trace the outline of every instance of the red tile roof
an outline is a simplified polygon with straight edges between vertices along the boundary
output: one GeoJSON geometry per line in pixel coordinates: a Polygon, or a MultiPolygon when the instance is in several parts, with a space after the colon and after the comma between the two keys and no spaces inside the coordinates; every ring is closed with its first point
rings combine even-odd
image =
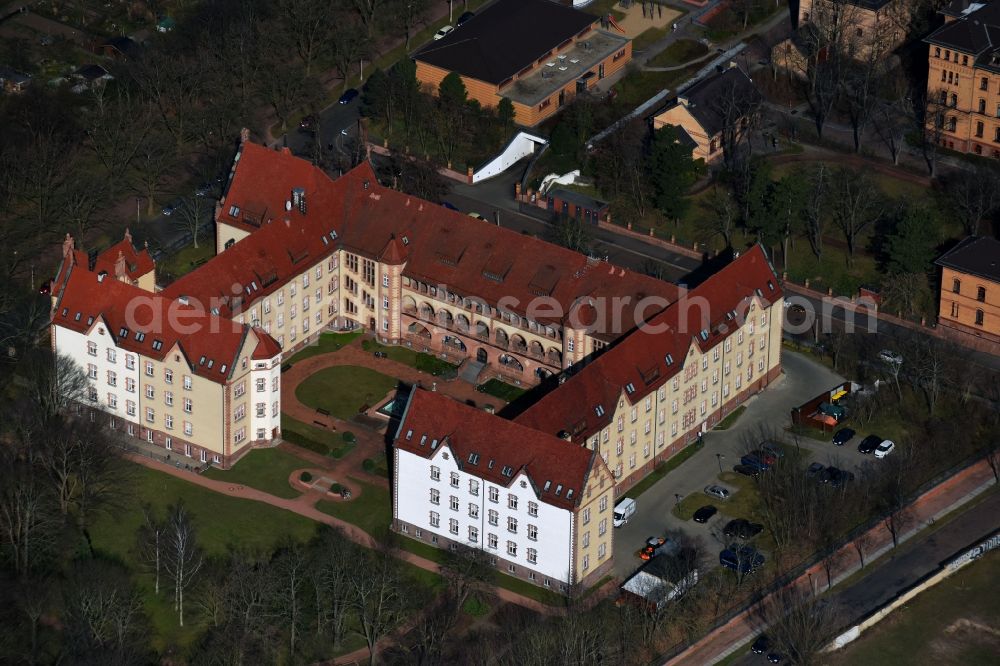
{"type": "Polygon", "coordinates": [[[171,352],[175,345],[179,346],[193,373],[219,383],[225,383],[232,375],[234,364],[242,347],[248,343],[270,351],[278,348],[277,342],[263,331],[251,331],[250,327],[207,314],[198,309],[116,280],[109,276],[99,280],[98,274],[77,265],[70,273],[53,309],[52,323],[82,333],[88,332],[102,321],[117,346],[147,357],[162,360],[171,352]]]}
{"type": "MultiPolygon", "coordinates": [[[[566,316],[580,300],[628,298],[633,305],[646,297],[657,297],[661,305],[648,308],[650,315],[677,298],[678,289],[670,283],[626,270],[555,245],[462,214],[379,185],[367,161],[333,182],[306,161],[245,142],[218,221],[234,224],[229,212],[231,205],[250,206],[263,213],[261,228],[167,288],[166,292],[205,299],[214,296],[232,297],[234,290],[254,299],[274,290],[339,247],[368,257],[407,261],[403,275],[434,285],[443,285],[462,295],[478,297],[494,307],[506,297],[509,310],[525,315],[532,300],[541,297],[553,298],[566,316]],[[283,208],[295,187],[305,189],[306,213],[283,208]],[[392,244],[393,235],[401,248],[392,244]]],[[[611,340],[635,325],[630,310],[622,326],[605,323],[603,338],[611,340]]],[[[534,319],[542,323],[559,323],[565,318],[535,313],[534,319]]],[[[610,307],[599,309],[610,317],[610,307]]]]}
{"type": "Polygon", "coordinates": [[[93,268],[94,272],[106,271],[111,277],[117,277],[116,264],[120,255],[124,260],[125,274],[132,280],[136,280],[140,277],[149,273],[154,270],[154,261],[146,248],[137,251],[132,243],[131,233],[126,229],[125,236],[122,240],[103,251],[97,257],[93,268]]]}
{"type": "Polygon", "coordinates": [[[281,354],[281,348],[275,339],[259,327],[253,327],[253,330],[258,339],[258,343],[252,355],[252,360],[264,360],[273,358],[281,354]]]}
{"type": "Polygon", "coordinates": [[[517,417],[516,422],[553,435],[565,430],[579,442],[610,424],[620,397],[624,394],[631,404],[635,404],[682,370],[691,344],[697,344],[703,353],[717,345],[739,327],[729,324],[743,321],[751,301],[755,298],[767,307],[783,295],[781,287],[759,244],[709,278],[679,301],[649,320],[647,325],[629,334],[517,417]]]}
{"type": "Polygon", "coordinates": [[[594,465],[603,463],[594,451],[466,405],[442,394],[413,388],[394,443],[395,447],[429,459],[439,444],[448,444],[461,468],[498,485],[509,487],[520,472],[526,472],[541,501],[570,510],[578,505],[588,477],[594,465]],[[503,474],[505,469],[512,471],[507,475],[503,474]]]}

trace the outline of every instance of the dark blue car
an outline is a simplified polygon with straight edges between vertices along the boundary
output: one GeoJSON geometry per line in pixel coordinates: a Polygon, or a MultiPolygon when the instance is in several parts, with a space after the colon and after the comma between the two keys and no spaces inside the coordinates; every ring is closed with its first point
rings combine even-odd
{"type": "Polygon", "coordinates": [[[761,471],[765,471],[769,469],[769,465],[754,454],[748,454],[743,456],[740,460],[741,465],[755,468],[761,471]]]}
{"type": "Polygon", "coordinates": [[[359,94],[359,90],[352,88],[347,90],[340,96],[339,100],[339,104],[343,104],[345,105],[351,103],[359,94]]]}
{"type": "Polygon", "coordinates": [[[446,208],[453,211],[459,211],[459,209],[448,201],[443,201],[442,200],[441,205],[446,208]]]}
{"type": "Polygon", "coordinates": [[[720,553],[720,563],[722,566],[744,574],[749,573],[753,571],[764,564],[765,558],[756,549],[751,546],[746,545],[740,546],[734,544],[720,553]]]}

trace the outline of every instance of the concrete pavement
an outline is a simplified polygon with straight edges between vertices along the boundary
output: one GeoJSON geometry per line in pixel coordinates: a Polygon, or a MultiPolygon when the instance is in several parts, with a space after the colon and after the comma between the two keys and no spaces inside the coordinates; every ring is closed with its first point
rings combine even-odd
{"type": "MultiPolygon", "coordinates": [[[[615,575],[625,579],[642,563],[633,555],[647,537],[677,531],[702,539],[708,554],[714,556],[715,547],[722,544],[715,535],[728,520],[748,516],[727,516],[725,503],[706,496],[704,504],[715,504],[721,511],[705,525],[678,519],[671,512],[677,494],[682,496],[702,492],[705,486],[719,482],[719,460],[715,454],[724,454],[723,469],[731,470],[745,450],[745,438],[756,440],[762,431],[769,431],[780,439],[787,435],[783,430],[790,422],[790,410],[806,399],[843,382],[843,378],[803,355],[783,349],[782,356],[783,376],[762,392],[745,402],[746,409],[733,426],[726,430],[707,432],[704,437],[704,447],[637,498],[637,511],[627,525],[617,529],[615,536],[615,575]]],[[[801,438],[800,446],[809,452],[805,458],[849,469],[856,467],[864,458],[850,445],[840,448],[807,438],[801,438]]]]}

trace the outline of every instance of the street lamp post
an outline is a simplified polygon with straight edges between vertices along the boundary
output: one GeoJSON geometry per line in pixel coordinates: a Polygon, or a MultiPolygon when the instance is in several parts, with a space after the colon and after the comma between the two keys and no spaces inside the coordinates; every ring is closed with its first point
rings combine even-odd
{"type": "Polygon", "coordinates": [[[675,506],[679,506],[679,504],[681,500],[681,495],[676,493],[675,494],[675,506]]]}
{"type": "Polygon", "coordinates": [[[720,474],[724,473],[723,472],[722,460],[725,458],[725,455],[720,453],[716,453],[716,455],[718,462],[720,474]]]}
{"type": "Polygon", "coordinates": [[[137,226],[140,222],[140,197],[136,197],[136,204],[137,222],[137,226]]]}

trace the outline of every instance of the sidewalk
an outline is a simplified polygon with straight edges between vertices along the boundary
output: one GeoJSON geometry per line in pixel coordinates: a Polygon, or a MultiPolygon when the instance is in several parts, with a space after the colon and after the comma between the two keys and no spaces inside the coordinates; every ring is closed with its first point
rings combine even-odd
{"type": "MultiPolygon", "coordinates": [[[[994,484],[995,480],[991,469],[985,461],[980,461],[924,493],[911,506],[915,526],[897,539],[902,543],[916,536],[929,524],[970,500],[994,484]]],[[[699,666],[717,661],[751,639],[758,631],[749,611],[744,611],[720,627],[717,628],[665,663],[680,666],[699,666]]],[[[861,569],[854,546],[849,542],[834,555],[833,580],[834,585],[861,569]]],[[[892,549],[892,538],[884,524],[880,523],[868,532],[871,543],[866,550],[866,561],[872,561],[892,549]]],[[[823,581],[826,577],[822,563],[817,563],[788,585],[804,593],[811,591],[812,575],[823,581]]],[[[770,597],[761,602],[767,604],[770,597]]]]}

